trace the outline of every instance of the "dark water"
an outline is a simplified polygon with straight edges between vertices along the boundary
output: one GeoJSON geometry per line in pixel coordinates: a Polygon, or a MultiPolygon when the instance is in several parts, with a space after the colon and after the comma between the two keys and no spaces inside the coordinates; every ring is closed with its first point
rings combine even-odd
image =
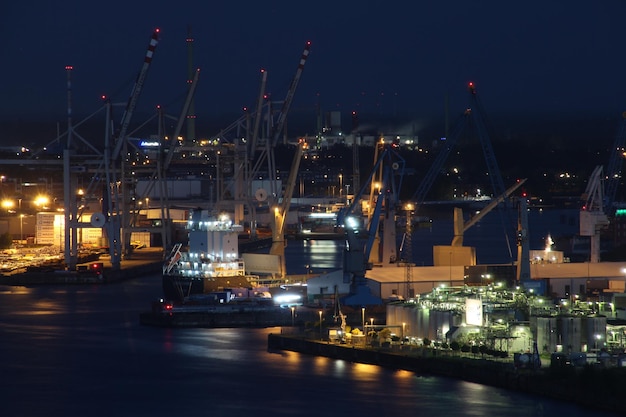
{"type": "MultiPolygon", "coordinates": [[[[33,288],[0,286],[0,415],[9,417],[48,416],[330,416],[348,415],[369,416],[503,416],[516,417],[565,415],[572,417],[614,415],[586,409],[573,405],[466,382],[293,353],[267,351],[267,334],[280,329],[165,329],[140,326],[138,317],[160,293],[160,276],[149,276],[118,284],[85,286],[44,286],[33,288]]],[[[341,242],[290,242],[287,251],[289,269],[293,274],[307,268],[334,269],[341,260],[341,242]]]]}
{"type": "Polygon", "coordinates": [[[50,286],[34,288],[0,286],[0,411],[1,416],[253,416],[333,416],[338,415],[383,416],[553,416],[559,413],[572,417],[613,415],[588,410],[575,406],[466,382],[422,375],[289,352],[267,352],[267,334],[280,329],[165,329],[140,326],[138,316],[160,292],[159,276],[138,278],[121,284],[94,286],[50,286]]]}
{"type": "MultiPolygon", "coordinates": [[[[517,213],[496,209],[488,214],[464,234],[464,246],[472,246],[476,248],[478,264],[504,264],[514,262],[517,258],[516,236],[517,232],[517,213]]],[[[288,272],[294,274],[306,273],[306,264],[316,273],[341,268],[343,245],[342,241],[289,241],[286,250],[288,272]]],[[[546,240],[549,235],[555,242],[558,238],[576,235],[579,231],[579,211],[575,209],[545,209],[531,208],[528,212],[528,225],[527,234],[531,251],[545,249],[546,240]]],[[[450,245],[453,237],[452,209],[448,207],[428,212],[432,219],[429,227],[417,227],[413,229],[412,250],[414,263],[419,266],[433,266],[433,245],[450,245]]],[[[470,218],[466,209],[465,213],[466,221],[470,218]]],[[[402,237],[399,231],[398,240],[402,237]]]]}

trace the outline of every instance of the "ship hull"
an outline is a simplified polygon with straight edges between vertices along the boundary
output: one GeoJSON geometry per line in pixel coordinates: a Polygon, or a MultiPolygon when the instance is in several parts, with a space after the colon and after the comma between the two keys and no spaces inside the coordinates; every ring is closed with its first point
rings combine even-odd
{"type": "Polygon", "coordinates": [[[248,288],[253,285],[246,276],[233,276],[210,278],[194,278],[173,274],[163,274],[162,279],[162,286],[164,299],[168,300],[181,302],[190,296],[206,294],[231,288],[248,288]]]}

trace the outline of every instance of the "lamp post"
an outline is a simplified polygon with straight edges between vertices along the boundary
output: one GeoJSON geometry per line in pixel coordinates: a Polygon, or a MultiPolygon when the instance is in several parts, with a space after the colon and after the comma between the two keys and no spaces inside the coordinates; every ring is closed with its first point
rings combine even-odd
{"type": "Polygon", "coordinates": [[[341,174],[339,174],[339,197],[343,196],[342,195],[343,185],[343,175],[341,174]]]}
{"type": "Polygon", "coordinates": [[[295,325],[295,308],[293,305],[291,308],[292,327],[296,326],[295,325]]]}
{"type": "Polygon", "coordinates": [[[20,214],[20,241],[24,240],[23,239],[23,219],[24,215],[22,214],[20,214]]]}
{"type": "Polygon", "coordinates": [[[320,333],[320,341],[322,338],[322,312],[321,310],[317,313],[319,313],[319,317],[320,323],[319,321],[320,333]]]}
{"type": "Polygon", "coordinates": [[[365,307],[362,307],[361,311],[362,313],[362,327],[364,334],[365,332],[365,326],[364,328],[365,324],[365,307]]]}

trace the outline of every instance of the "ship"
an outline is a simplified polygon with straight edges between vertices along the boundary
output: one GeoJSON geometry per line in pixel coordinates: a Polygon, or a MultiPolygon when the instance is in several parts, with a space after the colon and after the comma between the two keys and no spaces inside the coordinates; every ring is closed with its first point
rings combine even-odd
{"type": "Polygon", "coordinates": [[[306,240],[311,239],[332,239],[339,240],[344,239],[344,232],[342,228],[337,227],[337,212],[335,211],[320,212],[316,211],[303,216],[299,217],[298,226],[295,236],[296,239],[302,239],[306,240]]]}
{"type": "Polygon", "coordinates": [[[193,210],[190,214],[186,227],[188,234],[188,244],[185,248],[180,242],[174,246],[164,261],[162,282],[164,299],[176,302],[183,302],[191,297],[236,288],[248,289],[258,287],[259,276],[247,274],[244,259],[240,257],[238,245],[239,235],[244,229],[241,225],[234,224],[228,215],[213,216],[206,210],[193,210]]]}

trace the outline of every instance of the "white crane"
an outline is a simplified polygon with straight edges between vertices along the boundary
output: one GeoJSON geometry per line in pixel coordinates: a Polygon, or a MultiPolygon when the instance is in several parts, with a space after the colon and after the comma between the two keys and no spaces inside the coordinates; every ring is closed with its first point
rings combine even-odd
{"type": "Polygon", "coordinates": [[[580,236],[590,236],[590,262],[595,263],[600,261],[600,233],[609,223],[608,218],[604,211],[603,202],[603,192],[602,181],[604,177],[602,165],[597,165],[589,179],[585,192],[581,198],[586,202],[580,211],[580,236]]]}

